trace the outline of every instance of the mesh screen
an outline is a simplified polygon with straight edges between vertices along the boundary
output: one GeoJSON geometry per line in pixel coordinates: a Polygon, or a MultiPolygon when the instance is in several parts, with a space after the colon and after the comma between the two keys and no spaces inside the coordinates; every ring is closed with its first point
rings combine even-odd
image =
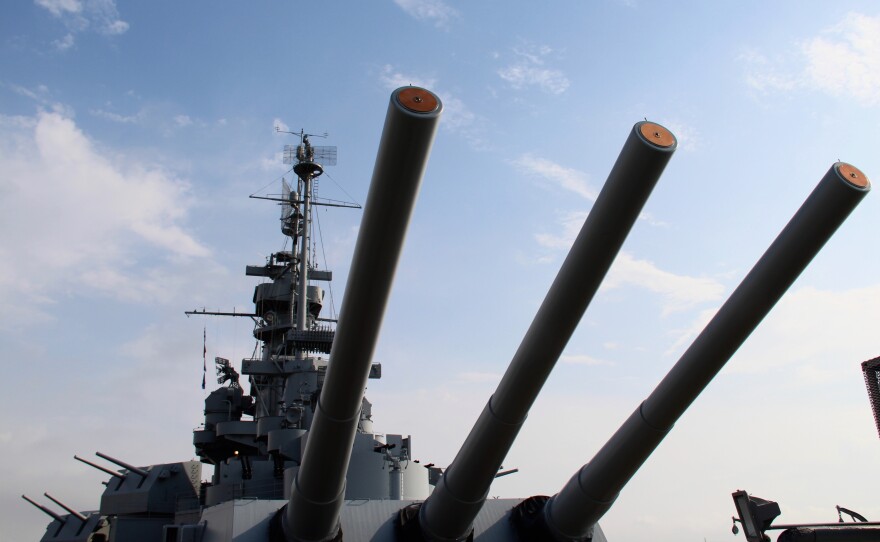
{"type": "Polygon", "coordinates": [[[862,362],[862,369],[876,425],[878,430],[878,434],[880,434],[880,357],[862,362]]]}

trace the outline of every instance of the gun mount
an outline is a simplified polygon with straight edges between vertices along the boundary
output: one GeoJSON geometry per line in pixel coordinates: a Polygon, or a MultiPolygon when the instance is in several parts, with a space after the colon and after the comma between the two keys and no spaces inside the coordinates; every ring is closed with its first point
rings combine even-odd
{"type": "Polygon", "coordinates": [[[871,185],[858,168],[836,162],[772,245],[659,385],[590,461],[555,496],[486,500],[493,479],[515,471],[500,467],[537,396],[585,312],[678,144],[674,135],[658,123],[636,122],[573,246],[497,388],[447,470],[413,460],[411,436],[374,433],[370,402],[364,396],[367,379],[381,377],[381,366],[372,359],[400,253],[442,109],[439,98],[425,89],[407,86],[392,92],[339,321],[320,317],[325,293],[311,282],[332,280],[332,274],[310,262],[312,207],[323,204],[315,196],[315,179],[337,154],[315,151],[302,131],[293,172],[298,176],[296,188],[283,181],[281,198],[270,198],[282,204],[281,232],[293,240],[292,249],[271,254],[265,266],[248,266],[245,274],[268,279],[254,289],[254,313],[196,311],[189,314],[253,317],[260,356],[242,360],[240,374],[226,358],[217,358],[219,387],[205,398],[205,425],[192,433],[199,461],[138,467],[100,453],[96,454],[124,470],[117,471],[74,457],[108,475],[99,511],[79,512],[55,501],[68,512],[65,516],[24,497],[52,518],[42,542],[319,542],[345,540],[418,542],[546,540],[606,542],[598,521],[686,409],[727,362],[868,191],[871,185]],[[214,468],[209,481],[201,481],[202,462],[214,468]]]}

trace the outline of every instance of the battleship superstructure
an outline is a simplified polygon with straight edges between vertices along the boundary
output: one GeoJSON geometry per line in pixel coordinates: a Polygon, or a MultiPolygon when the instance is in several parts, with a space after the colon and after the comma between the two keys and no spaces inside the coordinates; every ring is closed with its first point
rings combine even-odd
{"type": "Polygon", "coordinates": [[[597,522],[683,412],[725,364],[866,193],[870,185],[862,173],[849,164],[835,163],[788,225],[667,376],[599,452],[554,496],[487,500],[490,486],[544,383],[582,317],[678,144],[673,134],[656,122],[636,122],[553,285],[502,379],[453,462],[446,470],[414,461],[410,436],[375,433],[364,391],[368,378],[380,378],[382,368],[371,360],[403,241],[442,109],[440,98],[425,89],[404,86],[392,93],[338,323],[321,317],[325,291],[317,285],[333,278],[329,270],[318,270],[309,258],[312,187],[330,155],[312,146],[306,134],[291,152],[297,183],[282,193],[282,232],[292,240],[291,250],[273,253],[264,266],[248,266],[247,275],[268,279],[254,290],[255,337],[261,345],[259,357],[242,360],[240,372],[228,360],[216,359],[220,386],[205,399],[205,423],[193,435],[198,461],[138,467],[99,453],[102,458],[121,467],[118,471],[81,459],[110,475],[98,511],[61,514],[34,502],[53,518],[42,541],[123,542],[418,541],[606,540],[597,522]],[[210,481],[202,482],[202,464],[211,466],[210,481]],[[241,376],[246,376],[250,391],[244,390],[241,376]]]}

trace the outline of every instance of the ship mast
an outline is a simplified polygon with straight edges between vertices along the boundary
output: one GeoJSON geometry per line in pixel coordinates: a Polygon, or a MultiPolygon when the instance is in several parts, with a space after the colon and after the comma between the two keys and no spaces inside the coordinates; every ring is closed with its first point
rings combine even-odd
{"type": "MultiPolygon", "coordinates": [[[[297,156],[298,162],[293,169],[299,179],[302,189],[301,195],[302,213],[300,232],[300,238],[299,270],[297,288],[298,301],[295,305],[296,309],[295,322],[295,330],[304,331],[308,329],[308,279],[309,263],[311,204],[312,194],[312,180],[323,174],[323,167],[314,161],[314,150],[309,141],[307,134],[302,134],[302,144],[297,147],[297,156]]],[[[302,359],[303,353],[302,348],[296,348],[295,355],[297,359],[302,359]]]]}
{"type": "MultiPolygon", "coordinates": [[[[297,192],[285,194],[285,208],[297,211],[293,217],[283,217],[282,231],[294,239],[294,244],[299,241],[296,278],[293,288],[290,318],[294,336],[301,336],[313,327],[309,317],[309,284],[311,265],[309,254],[313,243],[310,230],[314,195],[315,180],[324,173],[322,162],[328,165],[335,165],[336,147],[313,146],[308,137],[326,137],[326,133],[321,135],[307,134],[302,130],[298,133],[288,132],[300,137],[301,143],[295,146],[285,145],[284,163],[294,163],[293,170],[298,178],[297,192]],[[292,218],[295,224],[290,224],[292,218]]],[[[294,350],[294,358],[300,360],[304,359],[307,349],[295,343],[294,350]]]]}

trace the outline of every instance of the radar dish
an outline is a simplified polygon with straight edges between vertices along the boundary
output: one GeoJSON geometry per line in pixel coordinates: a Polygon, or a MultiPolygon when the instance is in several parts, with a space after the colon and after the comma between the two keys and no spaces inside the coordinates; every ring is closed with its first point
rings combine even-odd
{"type": "Polygon", "coordinates": [[[323,166],[333,166],[337,164],[337,146],[324,146],[284,145],[283,164],[293,164],[302,161],[309,161],[317,163],[323,166]]]}

